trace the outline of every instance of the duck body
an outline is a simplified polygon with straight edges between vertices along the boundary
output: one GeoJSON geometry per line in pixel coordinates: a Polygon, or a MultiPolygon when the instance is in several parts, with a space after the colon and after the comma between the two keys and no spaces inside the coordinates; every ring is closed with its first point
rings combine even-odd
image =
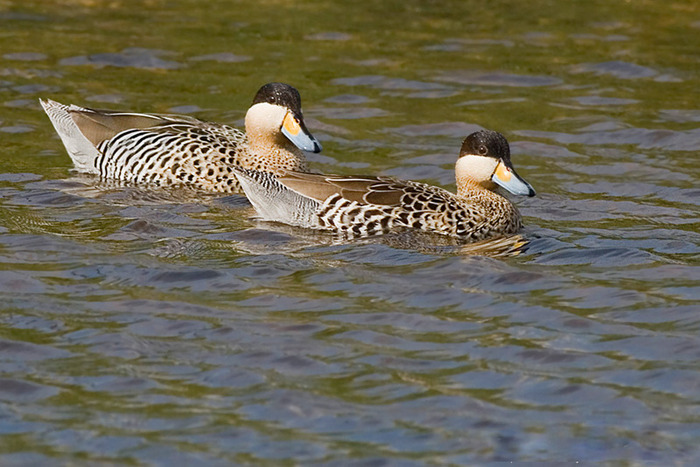
{"type": "Polygon", "coordinates": [[[269,83],[260,89],[246,115],[246,132],[221,124],[207,122],[187,116],[149,114],[90,109],[73,105],[67,106],[51,100],[41,100],[42,105],[62,140],[78,171],[99,175],[103,178],[125,182],[161,186],[184,186],[206,191],[231,193],[240,191],[240,185],[232,170],[237,166],[277,173],[283,170],[307,171],[307,165],[303,150],[319,152],[322,146],[307,130],[303,120],[299,93],[292,87],[282,83],[269,83]]]}
{"type": "Polygon", "coordinates": [[[507,199],[495,193],[486,193],[479,191],[465,195],[458,195],[438,187],[416,182],[398,180],[390,177],[348,177],[292,172],[279,176],[251,169],[235,169],[247,195],[262,218],[308,228],[337,231],[352,237],[362,237],[387,233],[405,228],[415,229],[472,240],[479,240],[492,237],[496,234],[508,234],[517,232],[522,226],[520,214],[507,199]]]}
{"type": "Polygon", "coordinates": [[[508,188],[519,194],[534,195],[534,190],[511,169],[507,140],[497,132],[477,132],[466,139],[457,166],[457,193],[423,183],[398,180],[390,177],[358,176],[334,176],[287,171],[282,174],[273,174],[252,169],[236,168],[234,172],[241,182],[242,187],[261,218],[303,227],[339,232],[351,238],[382,234],[405,229],[416,230],[454,237],[468,241],[481,240],[516,233],[522,226],[521,214],[507,198],[483,186],[490,186],[500,166],[503,177],[510,176],[508,188]],[[472,157],[471,164],[460,163],[466,157],[472,157]]]}

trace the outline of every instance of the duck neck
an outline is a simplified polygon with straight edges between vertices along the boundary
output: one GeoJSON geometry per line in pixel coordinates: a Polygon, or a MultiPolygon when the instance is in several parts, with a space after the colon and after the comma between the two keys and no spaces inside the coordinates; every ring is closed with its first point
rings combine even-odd
{"type": "Polygon", "coordinates": [[[304,153],[289,141],[284,135],[280,134],[273,136],[266,134],[261,134],[253,131],[247,133],[249,142],[248,151],[254,163],[252,167],[258,167],[262,170],[274,173],[278,173],[284,170],[307,171],[307,165],[304,153]]]}
{"type": "Polygon", "coordinates": [[[481,183],[466,175],[462,175],[456,177],[457,193],[459,196],[468,197],[476,193],[482,193],[487,192],[499,197],[502,197],[493,191],[492,191],[497,186],[489,180],[481,183]]]}
{"type": "Polygon", "coordinates": [[[513,233],[520,229],[522,225],[521,216],[517,208],[509,199],[494,191],[496,185],[489,180],[485,183],[480,183],[469,177],[459,177],[457,180],[457,196],[465,201],[473,209],[479,211],[488,218],[493,218],[493,225],[503,233],[513,233]],[[492,185],[487,189],[486,184],[492,185]]]}

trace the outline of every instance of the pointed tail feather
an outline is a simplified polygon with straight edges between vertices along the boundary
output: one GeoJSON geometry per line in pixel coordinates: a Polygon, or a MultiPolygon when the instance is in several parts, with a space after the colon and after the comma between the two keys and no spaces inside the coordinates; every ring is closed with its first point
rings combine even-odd
{"type": "Polygon", "coordinates": [[[62,141],[75,166],[79,171],[89,173],[99,173],[95,165],[95,159],[99,156],[99,152],[91,142],[85,137],[71,117],[69,110],[79,107],[64,105],[49,99],[44,100],[40,98],[40,103],[48,116],[62,141]]]}
{"type": "Polygon", "coordinates": [[[270,173],[238,167],[234,167],[234,173],[240,182],[246,196],[255,208],[259,216],[265,220],[281,222],[292,225],[304,227],[319,228],[319,223],[316,215],[320,202],[304,196],[288,188],[278,181],[276,176],[270,173]]]}

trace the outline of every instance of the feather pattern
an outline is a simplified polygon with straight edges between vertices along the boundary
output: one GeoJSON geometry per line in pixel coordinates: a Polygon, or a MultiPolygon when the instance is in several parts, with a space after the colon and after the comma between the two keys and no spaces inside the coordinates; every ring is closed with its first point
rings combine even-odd
{"type": "MultiPolygon", "coordinates": [[[[453,193],[441,188],[417,182],[400,180],[383,176],[338,176],[287,171],[279,175],[251,169],[235,168],[234,172],[241,182],[244,191],[262,218],[303,227],[339,232],[350,238],[370,236],[405,229],[424,231],[474,241],[515,233],[522,227],[521,215],[515,206],[506,198],[484,187],[481,181],[469,178],[466,173],[458,177],[458,193],[453,193]]],[[[504,154],[495,153],[494,170],[504,154]]],[[[489,149],[499,151],[498,146],[492,145],[489,149]]],[[[476,156],[484,157],[485,152],[476,156]]]]}
{"type": "Polygon", "coordinates": [[[320,146],[304,126],[298,91],[289,85],[278,83],[270,83],[260,88],[246,117],[246,133],[226,125],[202,121],[188,116],[147,114],[88,109],[72,105],[68,106],[49,100],[40,101],[79,171],[96,174],[104,178],[132,183],[144,183],[160,186],[185,186],[205,191],[231,193],[240,191],[239,181],[233,174],[232,167],[240,166],[277,173],[283,170],[307,171],[307,164],[303,152],[282,134],[281,129],[287,114],[291,114],[315,149],[320,150],[320,146]]]}

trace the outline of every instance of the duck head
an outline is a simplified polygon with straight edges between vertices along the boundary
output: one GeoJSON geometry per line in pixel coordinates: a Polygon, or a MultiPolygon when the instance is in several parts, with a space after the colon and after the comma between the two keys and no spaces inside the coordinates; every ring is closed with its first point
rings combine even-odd
{"type": "Polygon", "coordinates": [[[277,138],[282,136],[298,148],[305,151],[317,153],[321,151],[321,145],[305,126],[301,109],[301,98],[298,90],[287,84],[276,82],[266,84],[259,89],[247,114],[245,120],[246,132],[251,139],[262,138],[277,138]]]}
{"type": "Polygon", "coordinates": [[[470,179],[489,189],[494,189],[496,184],[517,195],[535,196],[535,191],[532,186],[518,175],[513,167],[510,157],[510,150],[508,142],[504,136],[498,132],[487,130],[482,130],[471,134],[465,139],[462,145],[459,158],[456,164],[456,174],[458,185],[462,179],[470,179]]]}

